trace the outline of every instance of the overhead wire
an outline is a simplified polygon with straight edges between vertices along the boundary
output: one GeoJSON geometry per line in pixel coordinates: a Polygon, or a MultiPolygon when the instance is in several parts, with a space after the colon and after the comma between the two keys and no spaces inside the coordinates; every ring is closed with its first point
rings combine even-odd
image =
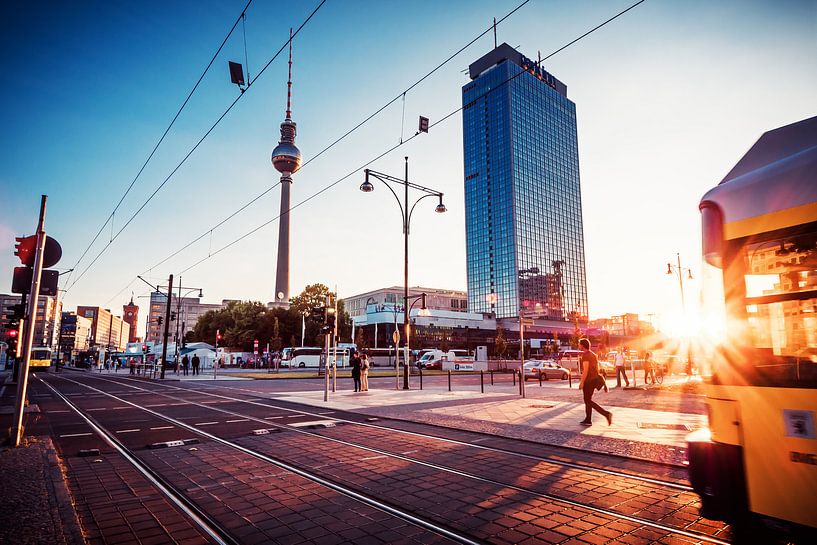
{"type": "MultiPolygon", "coordinates": [[[[131,216],[126,222],[112,238],[102,249],[91,262],[69,286],[65,291],[69,291],[78,282],[130,224],[164,186],[185,163],[188,159],[209,135],[220,123],[232,109],[235,105],[246,93],[241,92],[184,157],[179,163],[151,194],[145,201],[131,216]]],[[[318,5],[291,36],[264,66],[254,78],[248,82],[245,91],[250,88],[287,46],[290,41],[296,36],[326,2],[326,0],[322,0],[318,5]]]]}
{"type": "MultiPolygon", "coordinates": [[[[384,151],[375,157],[308,197],[292,206],[284,213],[288,214],[295,209],[308,202],[342,182],[372,163],[387,155],[411,141],[422,133],[418,132],[401,142],[384,151]]],[[[540,66],[543,61],[550,58],[638,6],[647,0],[640,0],[627,8],[606,20],[590,30],[533,64],[540,66]]],[[[184,269],[180,274],[184,274],[194,268],[261,229],[279,219],[281,214],[257,226],[246,233],[184,269]]],[[[484,93],[475,99],[482,98],[501,88],[527,71],[522,70],[484,93]]],[[[443,123],[462,110],[462,105],[431,125],[430,128],[443,123]]]]}
{"type": "MultiPolygon", "coordinates": [[[[246,5],[207,65],[204,70],[167,127],[153,148],[141,167],[112,211],[91,241],[80,256],[73,268],[77,269],[79,264],[96,241],[109,222],[111,225],[111,240],[113,239],[114,221],[115,214],[147,166],[186,106],[232,34],[238,24],[245,16],[246,12],[253,0],[248,0],[246,5]]],[[[71,272],[65,282],[70,281],[73,274],[73,272],[71,272]]]]}
{"type": "MultiPolygon", "coordinates": [[[[495,29],[495,24],[500,24],[510,17],[531,0],[525,0],[518,5],[484,31],[437,65],[410,86],[380,107],[338,138],[325,147],[315,155],[301,165],[299,173],[309,164],[349,136],[402,97],[405,101],[405,95],[472,45],[488,33],[495,29]]],[[[252,204],[256,202],[274,188],[281,184],[278,182],[243,205],[237,210],[228,215],[224,219],[148,269],[151,270],[163,264],[194,244],[231,219],[252,204]]],[[[402,128],[401,130],[401,142],[402,140],[402,128]]]]}

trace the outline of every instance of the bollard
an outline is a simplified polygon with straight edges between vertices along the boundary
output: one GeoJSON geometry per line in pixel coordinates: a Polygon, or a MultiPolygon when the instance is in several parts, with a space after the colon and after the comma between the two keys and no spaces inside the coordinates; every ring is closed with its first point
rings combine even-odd
{"type": "Polygon", "coordinates": [[[480,371],[480,379],[481,393],[484,393],[484,372],[482,371],[480,371]]]}
{"type": "Polygon", "coordinates": [[[513,370],[512,373],[513,385],[516,386],[516,370],[513,370]]]}
{"type": "Polygon", "coordinates": [[[451,372],[452,371],[448,370],[448,390],[450,393],[451,389],[451,372]]]}
{"type": "Polygon", "coordinates": [[[494,371],[492,370],[490,370],[490,374],[491,384],[493,387],[494,383],[494,371]]]}
{"type": "Polygon", "coordinates": [[[419,371],[419,376],[420,390],[423,390],[423,375],[422,368],[420,368],[419,371]]]}
{"type": "Polygon", "coordinates": [[[523,377],[520,370],[514,371],[520,373],[519,388],[519,395],[524,397],[524,392],[523,387],[524,389],[523,382],[523,377]]]}
{"type": "Polygon", "coordinates": [[[540,372],[538,374],[539,384],[540,388],[542,385],[542,372],[540,372]]]}

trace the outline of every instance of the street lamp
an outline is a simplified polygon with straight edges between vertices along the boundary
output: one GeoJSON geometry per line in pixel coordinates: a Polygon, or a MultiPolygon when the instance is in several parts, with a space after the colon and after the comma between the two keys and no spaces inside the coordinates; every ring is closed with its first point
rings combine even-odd
{"type": "MultiPolygon", "coordinates": [[[[203,297],[203,293],[202,288],[186,287],[182,287],[181,282],[181,275],[179,278],[179,283],[177,301],[175,341],[175,371],[178,375],[179,367],[179,354],[180,356],[179,345],[180,340],[179,331],[179,324],[181,321],[181,302],[184,297],[197,290],[199,291],[198,297],[199,299],[203,297]],[[188,291],[182,296],[182,289],[187,289],[188,291]]],[[[181,335],[183,337],[185,333],[182,327],[181,335]]]]}
{"type": "Polygon", "coordinates": [[[682,307],[683,314],[686,315],[685,303],[685,299],[683,285],[683,280],[684,272],[686,272],[688,281],[693,279],[693,278],[691,269],[681,266],[680,255],[681,254],[677,253],[677,265],[672,265],[671,263],[667,263],[667,270],[666,274],[669,275],[677,274],[678,276],[682,307]]]}
{"type": "Polygon", "coordinates": [[[404,364],[405,368],[403,390],[409,389],[409,365],[408,356],[409,322],[408,271],[408,246],[411,219],[414,209],[420,200],[429,197],[439,197],[439,202],[435,208],[435,212],[443,214],[447,210],[443,202],[443,193],[408,181],[408,157],[405,157],[405,175],[403,180],[365,168],[365,179],[359,190],[367,193],[374,191],[374,185],[369,181],[370,176],[382,181],[394,196],[400,209],[402,219],[404,239],[404,335],[404,364]],[[424,194],[416,199],[409,210],[408,193],[409,187],[424,194]],[[404,195],[402,203],[395,190],[391,187],[390,183],[399,184],[404,186],[404,195]]]}

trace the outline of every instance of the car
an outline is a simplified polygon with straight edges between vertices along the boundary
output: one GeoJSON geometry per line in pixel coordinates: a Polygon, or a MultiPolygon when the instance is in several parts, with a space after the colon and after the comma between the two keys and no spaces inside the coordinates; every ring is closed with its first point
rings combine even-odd
{"type": "Polygon", "coordinates": [[[600,372],[605,378],[610,377],[615,377],[616,373],[615,366],[613,362],[603,360],[599,360],[598,363],[600,372]]]}
{"type": "Polygon", "coordinates": [[[559,365],[554,360],[530,360],[524,363],[525,380],[532,378],[537,379],[541,376],[544,380],[553,379],[567,379],[569,376],[569,370],[559,365]]]}

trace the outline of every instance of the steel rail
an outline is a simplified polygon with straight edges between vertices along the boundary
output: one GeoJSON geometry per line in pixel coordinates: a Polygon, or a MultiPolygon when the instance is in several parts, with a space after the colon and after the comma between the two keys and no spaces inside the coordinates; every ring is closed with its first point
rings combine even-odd
{"type": "Polygon", "coordinates": [[[81,417],[98,436],[114,449],[166,497],[189,517],[194,523],[217,543],[221,545],[240,545],[239,541],[234,538],[208,515],[200,509],[183,494],[146,464],[139,459],[113,435],[109,433],[78,407],[47,382],[34,374],[36,378],[54,392],[64,403],[81,417]]]}
{"type": "MultiPolygon", "coordinates": [[[[211,392],[207,392],[197,388],[184,388],[167,384],[161,384],[163,387],[218,397],[232,401],[241,402],[324,419],[329,419],[345,423],[429,439],[490,452],[502,453],[521,458],[548,463],[579,470],[596,472],[605,475],[636,480],[647,483],[666,487],[686,492],[693,492],[693,487],[673,481],[667,481],[626,472],[590,466],[585,464],[556,460],[530,454],[520,453],[496,447],[491,447],[414,431],[391,428],[380,425],[324,415],[301,409],[296,409],[249,400],[245,400],[211,392]]],[[[254,395],[266,395],[265,393],[251,390],[221,386],[223,388],[250,392],[254,395]]],[[[125,380],[133,380],[137,382],[144,383],[127,377],[121,377],[125,380]]]]}
{"type": "MultiPolygon", "coordinates": [[[[167,398],[232,416],[240,416],[269,426],[319,438],[332,442],[401,460],[470,479],[517,491],[535,497],[563,503],[613,517],[667,532],[720,545],[726,545],[730,543],[701,533],[671,526],[658,522],[626,514],[544,492],[540,492],[516,485],[473,474],[468,472],[367,446],[357,444],[344,440],[325,436],[315,432],[268,421],[264,419],[198,402],[183,399],[169,394],[132,385],[131,388],[167,398]]],[[[88,385],[84,386],[141,409],[141,406],[107,393],[88,385]]],[[[219,397],[233,401],[248,403],[270,408],[268,405],[206,393],[212,397],[219,397]]],[[[312,413],[301,413],[311,416],[316,416],[325,420],[339,420],[325,415],[316,415],[312,413]]],[[[167,387],[195,393],[204,393],[199,391],[162,384],[167,387]]],[[[100,377],[93,377],[103,381],[118,384],[120,382],[100,377]]],[[[178,423],[191,431],[200,432],[198,429],[185,424],[178,423]]],[[[161,417],[176,424],[175,420],[166,416],[161,417]]],[[[152,413],[150,409],[142,409],[152,413]]],[[[208,436],[207,432],[201,432],[208,436]]]]}
{"type": "MultiPolygon", "coordinates": [[[[89,385],[64,377],[59,378],[86,388],[146,412],[186,430],[249,455],[310,480],[337,492],[426,529],[454,541],[468,545],[482,545],[482,542],[414,514],[388,504],[377,499],[315,474],[215,435],[148,408],[142,406],[89,385]]],[[[239,416],[247,416],[218,409],[202,403],[192,402],[177,398],[178,401],[239,416]]],[[[168,395],[132,386],[130,387],[167,397],[172,397],[168,395]]],[[[105,381],[101,377],[93,377],[105,381]]],[[[116,381],[106,380],[115,384],[116,381]]],[[[268,425],[271,423],[260,420],[268,425]]],[[[49,385],[52,390],[57,391],[49,385]]]]}

